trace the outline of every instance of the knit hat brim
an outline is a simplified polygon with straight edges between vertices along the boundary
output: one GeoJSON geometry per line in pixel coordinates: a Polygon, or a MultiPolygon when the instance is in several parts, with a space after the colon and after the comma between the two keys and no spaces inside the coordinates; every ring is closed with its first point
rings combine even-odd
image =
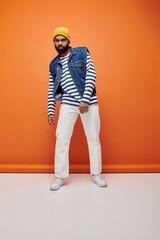
{"type": "Polygon", "coordinates": [[[70,43],[70,37],[69,30],[67,28],[63,27],[59,27],[57,28],[56,28],[53,34],[53,41],[54,39],[57,35],[61,35],[67,38],[70,43]]]}

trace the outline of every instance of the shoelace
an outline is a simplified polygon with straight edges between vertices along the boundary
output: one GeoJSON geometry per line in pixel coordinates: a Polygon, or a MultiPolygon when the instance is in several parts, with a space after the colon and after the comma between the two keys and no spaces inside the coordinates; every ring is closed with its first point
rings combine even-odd
{"type": "Polygon", "coordinates": [[[102,181],[104,181],[102,177],[100,176],[97,177],[97,178],[102,181]]]}
{"type": "Polygon", "coordinates": [[[55,183],[58,183],[63,181],[59,178],[56,178],[55,181],[55,183]]]}
{"type": "Polygon", "coordinates": [[[94,178],[99,180],[103,181],[103,179],[101,175],[96,175],[98,176],[94,176],[94,178]]]}

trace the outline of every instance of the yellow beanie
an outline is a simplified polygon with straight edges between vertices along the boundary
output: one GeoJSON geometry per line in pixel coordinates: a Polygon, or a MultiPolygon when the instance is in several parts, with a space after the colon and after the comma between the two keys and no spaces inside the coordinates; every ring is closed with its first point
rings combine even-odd
{"type": "Polygon", "coordinates": [[[57,35],[61,35],[66,37],[69,41],[70,43],[70,36],[68,28],[63,27],[59,27],[55,29],[53,36],[53,41],[54,39],[57,35]]]}

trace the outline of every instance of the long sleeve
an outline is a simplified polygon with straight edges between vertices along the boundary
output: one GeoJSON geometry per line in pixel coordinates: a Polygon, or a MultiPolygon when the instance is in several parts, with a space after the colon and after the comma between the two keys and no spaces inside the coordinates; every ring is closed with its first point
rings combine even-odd
{"type": "Polygon", "coordinates": [[[53,93],[54,85],[53,78],[49,70],[49,82],[48,97],[48,116],[50,115],[54,115],[55,105],[56,107],[56,102],[54,98],[53,97],[53,93]]]}
{"type": "Polygon", "coordinates": [[[92,93],[95,85],[96,78],[96,74],[94,66],[91,58],[89,53],[87,53],[86,71],[86,72],[85,89],[83,94],[82,101],[83,102],[87,103],[89,104],[91,96],[92,93]]]}

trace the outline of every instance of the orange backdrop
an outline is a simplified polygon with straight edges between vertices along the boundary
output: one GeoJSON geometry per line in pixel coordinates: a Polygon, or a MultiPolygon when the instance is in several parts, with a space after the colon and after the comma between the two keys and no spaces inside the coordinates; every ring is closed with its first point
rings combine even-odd
{"type": "MultiPolygon", "coordinates": [[[[49,63],[56,55],[52,40],[53,31],[56,27],[65,26],[69,28],[71,35],[71,47],[87,46],[91,54],[97,74],[96,86],[99,102],[101,122],[101,130],[100,137],[102,148],[102,154],[103,172],[160,172],[160,147],[159,143],[160,129],[159,125],[160,121],[160,83],[159,79],[160,73],[158,61],[159,53],[159,1],[153,0],[132,0],[126,1],[98,0],[83,0],[79,1],[71,0],[64,1],[42,0],[1,0],[0,19],[1,31],[0,46],[1,50],[0,71],[0,102],[1,106],[0,129],[0,172],[53,172],[55,137],[55,128],[50,126],[47,121],[47,106],[48,78],[49,63]]],[[[80,119],[77,120],[71,142],[70,153],[70,172],[89,172],[89,158],[87,145],[80,119]]],[[[56,122],[58,117],[59,104],[57,104],[56,113],[56,122]]]]}

